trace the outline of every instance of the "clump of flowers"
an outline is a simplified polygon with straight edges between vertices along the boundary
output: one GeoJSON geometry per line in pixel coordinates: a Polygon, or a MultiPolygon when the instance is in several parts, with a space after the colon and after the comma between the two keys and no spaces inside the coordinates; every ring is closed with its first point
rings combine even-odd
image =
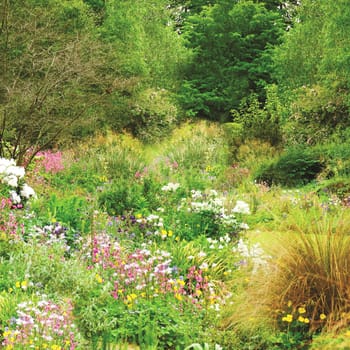
{"type": "Polygon", "coordinates": [[[325,323],[327,318],[326,314],[322,313],[316,316],[313,311],[308,310],[308,308],[302,305],[295,307],[290,300],[288,302],[284,310],[277,313],[278,315],[280,325],[282,329],[285,329],[302,332],[306,332],[311,329],[315,330],[321,328],[325,323]]]}
{"type": "Polygon", "coordinates": [[[48,151],[42,151],[38,153],[37,153],[36,157],[37,163],[38,163],[44,168],[45,172],[53,174],[55,174],[63,170],[64,170],[63,158],[62,157],[62,152],[58,151],[54,152],[50,150],[46,150],[48,151]]]}
{"type": "Polygon", "coordinates": [[[169,184],[165,185],[161,188],[162,191],[169,192],[175,192],[180,186],[180,184],[178,183],[167,183],[169,184]]]}
{"type": "Polygon", "coordinates": [[[3,340],[2,344],[6,350],[15,349],[18,347],[25,349],[30,348],[65,350],[74,350],[78,345],[78,334],[74,324],[72,312],[73,308],[70,300],[66,301],[64,306],[47,299],[44,295],[40,300],[36,302],[31,301],[23,302],[17,305],[16,316],[9,321],[9,325],[5,329],[3,333],[3,340]]]}
{"type": "Polygon", "coordinates": [[[249,205],[242,201],[238,201],[234,209],[230,211],[226,206],[226,199],[219,195],[218,191],[212,190],[205,192],[197,190],[191,190],[191,198],[184,198],[178,208],[178,212],[187,212],[186,218],[192,221],[188,216],[191,215],[198,220],[197,226],[201,228],[205,226],[205,230],[198,233],[210,236],[221,236],[227,233],[235,235],[243,229],[249,228],[247,224],[242,221],[242,215],[246,214],[250,214],[249,205]]]}
{"type": "Polygon", "coordinates": [[[20,208],[22,207],[22,203],[33,197],[36,197],[35,191],[28,185],[24,181],[25,171],[24,167],[17,166],[13,159],[0,158],[0,183],[4,186],[3,194],[10,199],[14,207],[20,208]]]}
{"type": "Polygon", "coordinates": [[[95,270],[96,280],[100,283],[104,282],[111,287],[110,292],[114,299],[121,301],[129,308],[135,307],[140,299],[162,298],[170,296],[175,301],[187,302],[195,304],[199,307],[208,304],[212,305],[216,302],[215,289],[209,280],[205,273],[206,267],[193,265],[186,271],[182,271],[172,263],[172,258],[169,252],[162,250],[150,251],[145,243],[143,247],[128,251],[110,236],[104,233],[94,235],[92,241],[88,242],[83,246],[83,250],[92,263],[89,268],[95,270]]]}
{"type": "Polygon", "coordinates": [[[28,228],[27,232],[27,236],[47,246],[52,246],[56,244],[60,245],[65,250],[66,254],[75,249],[79,246],[81,238],[80,234],[76,232],[72,229],[57,222],[55,222],[48,225],[40,226],[34,225],[28,228]]]}

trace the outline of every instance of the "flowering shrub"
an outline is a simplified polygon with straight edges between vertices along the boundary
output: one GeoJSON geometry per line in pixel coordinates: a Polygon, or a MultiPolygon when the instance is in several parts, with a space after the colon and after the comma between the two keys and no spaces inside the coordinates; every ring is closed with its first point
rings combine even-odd
{"type": "Polygon", "coordinates": [[[9,160],[4,158],[0,158],[0,181],[3,185],[3,189],[1,191],[2,194],[8,198],[10,198],[13,205],[18,208],[22,208],[22,203],[33,197],[36,197],[34,190],[24,182],[25,169],[23,167],[17,166],[13,159],[9,160]]]}

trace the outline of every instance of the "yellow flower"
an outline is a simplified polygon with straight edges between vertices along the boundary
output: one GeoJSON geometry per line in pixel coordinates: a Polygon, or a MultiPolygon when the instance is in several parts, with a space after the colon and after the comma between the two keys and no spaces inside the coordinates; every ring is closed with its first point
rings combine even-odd
{"type": "Polygon", "coordinates": [[[95,276],[98,283],[102,283],[103,281],[102,277],[98,274],[95,275],[95,276]]]}
{"type": "Polygon", "coordinates": [[[325,320],[327,316],[323,313],[321,314],[320,315],[320,320],[325,320]]]}
{"type": "Polygon", "coordinates": [[[301,316],[299,316],[298,319],[298,321],[304,323],[305,322],[305,318],[301,316]]]}
{"type": "Polygon", "coordinates": [[[308,318],[304,318],[304,323],[306,324],[310,323],[310,320],[308,318]]]}
{"type": "Polygon", "coordinates": [[[8,331],[4,331],[3,333],[3,337],[5,337],[5,338],[9,336],[11,333],[11,332],[9,329],[8,331]]]}
{"type": "Polygon", "coordinates": [[[282,321],[290,323],[293,321],[293,316],[291,314],[287,314],[286,316],[282,318],[282,321]]]}
{"type": "Polygon", "coordinates": [[[22,281],[21,283],[21,287],[22,289],[26,289],[28,286],[28,281],[24,280],[26,281],[22,281]]]}
{"type": "Polygon", "coordinates": [[[292,306],[292,301],[288,301],[287,306],[290,307],[292,306]]]}
{"type": "Polygon", "coordinates": [[[58,345],[54,344],[51,346],[51,350],[61,350],[61,347],[58,345]]]}
{"type": "Polygon", "coordinates": [[[298,310],[299,314],[303,314],[306,313],[306,309],[303,307],[299,307],[298,310]]]}
{"type": "Polygon", "coordinates": [[[173,231],[169,230],[168,233],[169,238],[170,237],[173,236],[173,231]]]}
{"type": "Polygon", "coordinates": [[[347,337],[350,337],[350,330],[347,330],[345,333],[346,338],[347,337]]]}
{"type": "Polygon", "coordinates": [[[140,213],[136,214],[135,218],[136,217],[138,219],[142,218],[142,214],[138,214],[140,213]]]}
{"type": "Polygon", "coordinates": [[[184,286],[185,284],[186,283],[182,280],[178,279],[177,282],[180,286],[184,286]]]}
{"type": "Polygon", "coordinates": [[[20,288],[21,286],[21,284],[18,280],[15,284],[16,288],[20,288]]]}
{"type": "Polygon", "coordinates": [[[180,237],[178,236],[174,239],[178,242],[180,239],[180,237]]]}
{"type": "Polygon", "coordinates": [[[175,297],[176,299],[180,301],[182,301],[182,299],[183,299],[181,294],[177,293],[176,292],[175,297]]]}

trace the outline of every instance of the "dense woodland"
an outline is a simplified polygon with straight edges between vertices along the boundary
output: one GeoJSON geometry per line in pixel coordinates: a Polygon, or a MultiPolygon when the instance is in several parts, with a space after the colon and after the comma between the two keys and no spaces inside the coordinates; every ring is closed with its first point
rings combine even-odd
{"type": "Polygon", "coordinates": [[[347,0],[303,0],[0,0],[0,350],[48,350],[277,350],[281,349],[340,350],[350,349],[350,210],[350,8],[347,0]]]}
{"type": "Polygon", "coordinates": [[[346,2],[310,1],[170,1],[104,1],[100,0],[72,1],[16,1],[4,0],[1,4],[1,89],[1,155],[9,154],[21,162],[29,147],[33,152],[55,144],[83,138],[96,132],[111,129],[117,131],[127,130],[144,142],[152,142],[163,137],[181,122],[201,118],[222,122],[234,122],[243,127],[244,137],[260,138],[275,144],[314,143],[323,142],[333,136],[345,137],[348,124],[348,11],[346,2]]]}

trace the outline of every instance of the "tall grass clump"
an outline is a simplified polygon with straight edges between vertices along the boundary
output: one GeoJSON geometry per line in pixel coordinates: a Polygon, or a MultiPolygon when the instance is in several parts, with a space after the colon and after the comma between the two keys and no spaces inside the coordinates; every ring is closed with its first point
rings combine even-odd
{"type": "Polygon", "coordinates": [[[284,348],[288,349],[305,348],[323,331],[339,332],[349,327],[350,299],[349,271],[350,263],[350,213],[341,207],[327,211],[313,198],[313,207],[306,199],[288,208],[287,217],[276,215],[274,229],[279,231],[260,232],[264,241],[263,247],[269,258],[260,272],[247,274],[242,281],[235,281],[237,285],[243,287],[233,294],[232,302],[226,307],[222,317],[222,329],[233,332],[241,340],[248,336],[250,345],[260,337],[265,345],[259,344],[260,348],[284,348]]]}
{"type": "Polygon", "coordinates": [[[189,169],[193,168],[204,169],[209,165],[218,164],[227,164],[228,150],[223,138],[223,130],[216,124],[202,122],[194,124],[185,124],[174,132],[171,141],[165,147],[165,152],[169,157],[172,160],[177,162],[179,166],[189,169]]]}
{"type": "Polygon", "coordinates": [[[328,327],[337,327],[348,324],[348,318],[343,316],[350,312],[350,287],[349,282],[350,252],[350,216],[345,211],[341,217],[328,219],[328,218],[321,219],[306,231],[291,234],[289,242],[283,240],[279,246],[280,254],[276,263],[275,271],[271,277],[270,296],[271,306],[276,309],[283,309],[288,303],[296,309],[302,307],[306,309],[310,322],[310,329],[317,329],[325,324],[324,319],[328,327]]]}

